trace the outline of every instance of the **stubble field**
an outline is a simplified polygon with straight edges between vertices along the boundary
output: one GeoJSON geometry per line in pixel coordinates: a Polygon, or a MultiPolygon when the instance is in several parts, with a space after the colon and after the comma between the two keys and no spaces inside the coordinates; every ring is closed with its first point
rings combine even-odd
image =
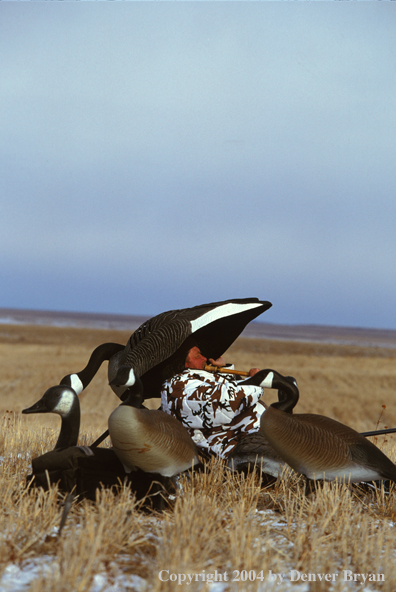
{"type": "MultiPolygon", "coordinates": [[[[262,490],[258,473],[247,477],[231,474],[219,463],[190,480],[183,480],[178,495],[170,501],[169,509],[161,513],[143,513],[126,489],[118,497],[104,491],[95,503],[84,501],[73,505],[62,533],[58,536],[62,500],[57,491],[27,493],[24,485],[31,458],[51,449],[56,441],[60,418],[51,415],[23,416],[20,411],[37,401],[46,389],[55,384],[66,374],[82,370],[95,346],[106,341],[125,343],[129,336],[128,332],[35,326],[1,325],[0,330],[0,453],[1,463],[0,486],[0,590],[14,592],[19,590],[50,591],[182,590],[291,590],[311,592],[322,590],[396,590],[395,493],[385,494],[381,488],[371,493],[341,485],[332,484],[306,498],[304,494],[304,481],[290,470],[273,486],[262,490]]],[[[330,416],[360,431],[396,426],[396,350],[353,346],[342,346],[239,338],[225,357],[239,369],[272,368],[297,378],[301,399],[295,412],[312,412],[330,416]]],[[[80,397],[82,410],[80,443],[89,444],[106,429],[108,416],[120,402],[108,386],[105,365],[80,397]]],[[[376,439],[376,444],[396,462],[396,435],[376,439]]],[[[268,404],[275,400],[277,391],[267,391],[264,400],[268,404]]]]}

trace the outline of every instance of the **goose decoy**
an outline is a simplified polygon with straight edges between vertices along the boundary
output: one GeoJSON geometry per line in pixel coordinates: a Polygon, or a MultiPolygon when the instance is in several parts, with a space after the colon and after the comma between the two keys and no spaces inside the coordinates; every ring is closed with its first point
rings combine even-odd
{"type": "Polygon", "coordinates": [[[161,385],[165,380],[183,368],[188,350],[196,344],[207,358],[217,359],[224,353],[241,333],[247,324],[272,306],[270,302],[262,301],[255,298],[229,300],[201,305],[190,308],[168,311],[150,319],[142,325],[133,333],[124,349],[113,356],[109,362],[109,383],[118,396],[121,390],[134,384],[135,376],[139,376],[143,383],[145,398],[158,397],[161,385]]]}
{"type": "Polygon", "coordinates": [[[60,383],[72,387],[78,395],[90,383],[103,361],[108,360],[108,377],[110,386],[117,396],[121,398],[123,394],[133,382],[134,376],[139,376],[143,383],[145,398],[159,397],[161,384],[168,378],[184,367],[184,363],[188,350],[196,344],[208,358],[217,359],[225,352],[245,328],[247,324],[272,306],[271,302],[261,301],[255,298],[235,299],[195,306],[195,307],[164,312],[146,321],[132,334],[126,345],[111,343],[102,344],[94,350],[86,367],[80,372],[66,375],[60,383]],[[131,379],[128,373],[133,370],[131,379]]]}
{"type": "MultiPolygon", "coordinates": [[[[90,446],[76,446],[79,432],[80,418],[80,406],[78,397],[71,387],[60,385],[49,388],[41,399],[31,407],[22,411],[22,413],[56,413],[61,416],[62,422],[59,437],[54,450],[32,459],[32,474],[27,476],[27,483],[33,487],[41,487],[45,490],[49,488],[49,483],[58,484],[60,490],[66,492],[74,498],[76,494],[95,501],[97,489],[116,486],[123,480],[127,479],[131,489],[135,494],[137,500],[144,500],[149,493],[147,504],[159,509],[166,507],[162,492],[173,491],[174,485],[170,479],[136,470],[132,477],[126,475],[122,464],[113,450],[106,448],[97,448],[96,443],[90,446]]],[[[65,511],[62,520],[67,516],[65,511]]]]}
{"type": "Polygon", "coordinates": [[[128,472],[137,468],[149,473],[156,473],[166,477],[172,477],[199,464],[196,447],[186,429],[175,418],[160,410],[150,410],[138,407],[143,399],[143,387],[140,379],[136,376],[133,386],[129,388],[126,400],[111,414],[108,421],[109,431],[114,451],[128,472]]]}
{"type": "Polygon", "coordinates": [[[78,397],[75,391],[70,387],[63,385],[58,385],[50,388],[46,391],[40,400],[30,407],[22,411],[23,414],[44,413],[55,413],[61,416],[61,429],[54,449],[66,447],[76,446],[78,440],[80,424],[80,406],[78,397]]]}
{"type": "Polygon", "coordinates": [[[294,382],[273,370],[263,370],[259,373],[262,379],[261,386],[278,389],[278,401],[269,406],[262,416],[260,430],[278,454],[295,470],[312,480],[322,479],[328,481],[338,479],[353,482],[385,480],[396,481],[396,467],[392,461],[370,441],[353,429],[331,418],[314,414],[292,414],[293,410],[299,399],[299,390],[294,382]]]}

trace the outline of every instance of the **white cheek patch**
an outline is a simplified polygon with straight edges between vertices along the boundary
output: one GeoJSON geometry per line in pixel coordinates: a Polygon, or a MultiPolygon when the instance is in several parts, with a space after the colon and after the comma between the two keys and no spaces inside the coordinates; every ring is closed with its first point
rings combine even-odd
{"type": "Polygon", "coordinates": [[[57,413],[62,416],[67,415],[71,411],[74,401],[75,396],[72,392],[68,390],[64,390],[61,396],[59,401],[53,410],[54,413],[57,413]]]}
{"type": "Polygon", "coordinates": [[[78,395],[83,391],[84,387],[84,386],[77,374],[72,374],[69,376],[70,380],[70,385],[76,393],[78,395]]]}
{"type": "Polygon", "coordinates": [[[273,372],[269,372],[265,379],[260,383],[260,386],[264,388],[272,388],[274,374],[273,372]]]}
{"type": "Polygon", "coordinates": [[[129,387],[134,385],[136,381],[134,370],[131,368],[129,372],[127,380],[125,384],[125,386],[127,386],[129,387]]]}

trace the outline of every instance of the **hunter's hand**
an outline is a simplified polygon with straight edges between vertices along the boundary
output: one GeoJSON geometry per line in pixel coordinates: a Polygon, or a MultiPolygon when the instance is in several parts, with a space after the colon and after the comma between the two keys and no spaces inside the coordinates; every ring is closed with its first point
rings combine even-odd
{"type": "Polygon", "coordinates": [[[211,358],[208,359],[211,365],[219,367],[225,366],[226,363],[223,357],[220,357],[216,360],[215,360],[211,358]]]}

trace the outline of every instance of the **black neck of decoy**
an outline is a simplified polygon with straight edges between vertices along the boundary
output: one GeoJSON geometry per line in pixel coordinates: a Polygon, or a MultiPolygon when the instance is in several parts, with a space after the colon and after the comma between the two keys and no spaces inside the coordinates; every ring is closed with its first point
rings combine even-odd
{"type": "Polygon", "coordinates": [[[141,380],[137,377],[134,385],[130,387],[122,394],[121,399],[123,402],[121,405],[129,406],[137,408],[141,408],[144,400],[143,387],[141,380]]]}
{"type": "MultiPolygon", "coordinates": [[[[98,371],[103,362],[109,360],[114,355],[125,348],[125,346],[117,343],[108,342],[100,345],[93,351],[85,368],[76,374],[81,382],[84,388],[86,388],[98,371]]],[[[64,384],[70,386],[70,375],[66,375],[60,382],[60,384],[64,384]]]]}
{"type": "Polygon", "coordinates": [[[299,392],[298,388],[294,383],[291,378],[285,377],[277,373],[274,373],[273,388],[278,388],[278,402],[272,403],[271,406],[282,411],[291,414],[299,399],[299,392]]]}
{"type": "Polygon", "coordinates": [[[80,425],[80,410],[79,405],[75,405],[67,415],[61,417],[61,428],[57,442],[54,448],[57,449],[67,447],[76,446],[78,441],[80,425]]]}

